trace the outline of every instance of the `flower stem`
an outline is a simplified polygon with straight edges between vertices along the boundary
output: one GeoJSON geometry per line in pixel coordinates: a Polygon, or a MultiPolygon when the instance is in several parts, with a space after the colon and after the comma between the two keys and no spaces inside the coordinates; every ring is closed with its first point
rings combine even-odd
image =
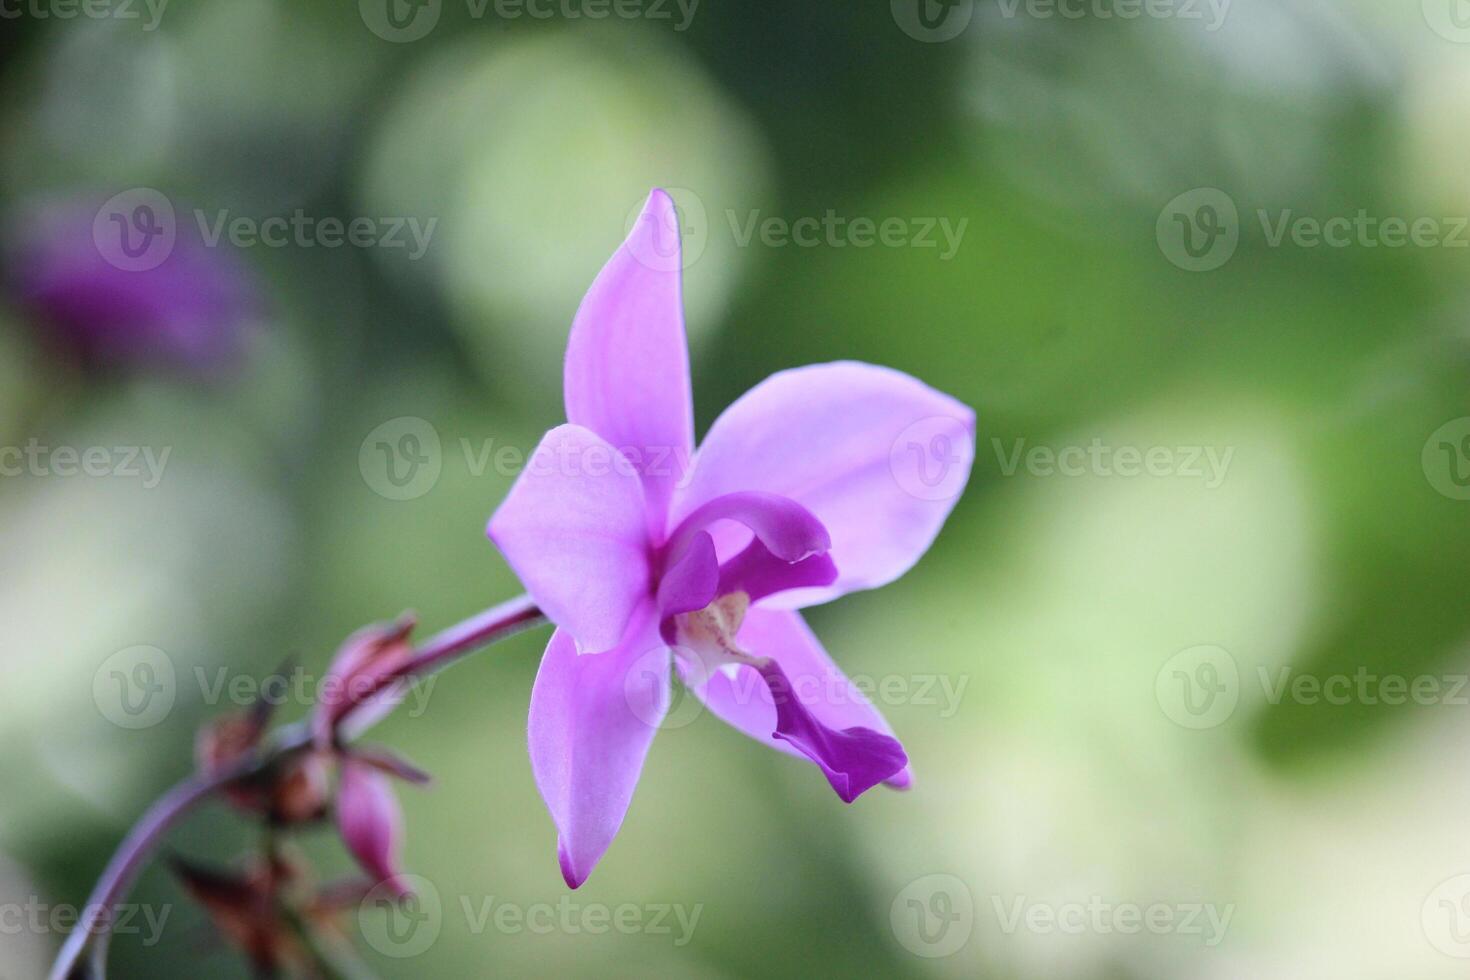
{"type": "MultiPolygon", "coordinates": [[[[258,751],[213,773],[192,775],[167,791],[148,808],[122,841],[90,895],[82,917],[64,943],[50,972],[50,980],[68,980],[91,939],[105,936],[110,929],[114,906],[126,895],[152,853],[167,832],[194,807],[234,783],[260,773],[290,755],[312,747],[312,734],[308,723],[298,722],[279,729],[271,740],[258,751]]],[[[472,652],[521,631],[545,623],[545,617],[528,597],[521,597],[488,609],[428,639],[400,669],[385,677],[379,687],[432,674],[472,652]]]]}

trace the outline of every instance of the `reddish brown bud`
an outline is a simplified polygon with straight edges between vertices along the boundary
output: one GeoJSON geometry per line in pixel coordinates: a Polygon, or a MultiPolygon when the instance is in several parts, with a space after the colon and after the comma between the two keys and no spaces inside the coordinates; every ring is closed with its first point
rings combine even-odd
{"type": "Polygon", "coordinates": [[[384,687],[384,682],[412,659],[414,652],[408,637],[417,622],[412,615],[405,615],[396,622],[365,627],[349,637],[338,651],[318,692],[318,706],[312,722],[314,736],[319,747],[328,747],[335,741],[337,726],[344,716],[366,701],[376,701],[393,698],[395,694],[384,687]]]}

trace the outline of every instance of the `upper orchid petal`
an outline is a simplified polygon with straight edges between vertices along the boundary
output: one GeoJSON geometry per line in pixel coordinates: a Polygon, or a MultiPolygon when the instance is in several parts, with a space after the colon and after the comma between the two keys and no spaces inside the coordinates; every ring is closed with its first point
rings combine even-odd
{"type": "Polygon", "coordinates": [[[577,425],[562,425],[548,432],[516,483],[489,523],[487,532],[548,618],[571,634],[583,650],[594,652],[612,648],[621,640],[635,610],[651,595],[651,574],[643,488],[638,476],[617,451],[591,430],[577,425]]]}
{"type": "Polygon", "coordinates": [[[584,882],[620,828],[650,745],[668,708],[670,695],[670,653],[658,637],[651,607],[641,612],[625,644],[597,656],[579,656],[568,633],[557,629],[547,648],[532,691],[528,731],[534,778],[558,830],[560,866],[567,884],[574,889],[584,882]]]}
{"type": "MultiPolygon", "coordinates": [[[[840,362],[778,372],[743,395],[718,418],[699,449],[690,481],[677,492],[672,518],[682,521],[708,502],[736,491],[762,491],[794,499],[815,514],[831,534],[831,556],[841,574],[831,587],[788,592],[769,601],[786,606],[811,605],[851,591],[885,585],[910,568],[930,546],[964,486],[974,455],[974,415],[970,408],[899,371],[855,362],[840,362]]],[[[750,535],[725,525],[714,533],[722,561],[741,548],[750,535]]]]}
{"type": "MultiPolygon", "coordinates": [[[[831,659],[799,613],[753,606],[747,611],[738,635],[741,647],[778,665],[797,703],[814,722],[835,734],[859,729],[892,739],[893,731],[881,714],[831,659]]],[[[910,782],[908,771],[890,746],[864,734],[836,747],[838,755],[827,763],[812,754],[823,746],[811,743],[800,745],[789,716],[784,723],[767,681],[753,667],[743,666],[715,671],[705,683],[692,689],[713,714],[751,737],[781,751],[819,763],[840,795],[845,791],[833,777],[834,762],[850,773],[845,790],[855,796],[862,791],[864,779],[878,772],[880,780],[900,789],[910,782]],[[846,749],[853,759],[841,759],[846,749]]],[[[802,720],[801,727],[811,733],[810,724],[802,720]]]]}
{"type": "Polygon", "coordinates": [[[644,479],[651,513],[663,517],[675,484],[681,479],[693,448],[692,401],[682,303],[679,219],[668,193],[654,189],[630,234],[594,281],[575,316],[565,361],[564,394],[568,421],[591,429],[627,455],[644,479]]]}

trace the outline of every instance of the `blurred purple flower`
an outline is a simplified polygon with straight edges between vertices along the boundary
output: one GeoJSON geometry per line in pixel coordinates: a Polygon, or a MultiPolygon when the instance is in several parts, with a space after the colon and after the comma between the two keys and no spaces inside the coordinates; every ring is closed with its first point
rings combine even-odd
{"type": "Polygon", "coordinates": [[[969,408],[898,371],[850,361],[783,371],[754,388],[723,412],[694,456],[692,402],[682,307],[677,215],[669,195],[655,189],[632,232],[592,285],[574,320],[565,366],[566,424],[551,430],[489,524],[488,533],[555,627],[532,691],[529,724],[530,754],[536,781],[559,832],[559,858],[564,878],[573,889],[586,879],[621,825],[652,738],[669,708],[672,666],[714,714],[760,742],[814,762],[846,803],[880,782],[902,789],[910,783],[906,755],[884,719],[829,658],[796,609],[888,583],[914,565],[937,535],[964,484],[973,456],[974,414],[969,408]],[[894,468],[917,428],[942,444],[953,493],[926,493],[894,468]]]}
{"type": "Polygon", "coordinates": [[[9,287],[19,307],[33,320],[43,345],[85,368],[105,370],[126,369],[162,370],[197,377],[216,377],[236,366],[244,353],[246,330],[261,310],[260,297],[244,266],[226,249],[207,247],[188,222],[174,222],[171,207],[167,216],[169,239],[154,246],[162,259],[146,268],[131,268],[105,237],[110,226],[99,219],[99,210],[76,198],[39,207],[12,224],[8,238],[9,287]]]}

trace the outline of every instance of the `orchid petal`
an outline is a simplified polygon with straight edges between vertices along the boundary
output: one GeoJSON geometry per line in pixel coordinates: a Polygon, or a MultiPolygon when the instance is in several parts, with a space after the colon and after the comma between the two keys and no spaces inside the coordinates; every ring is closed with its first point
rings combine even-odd
{"type": "Polygon", "coordinates": [[[719,567],[718,594],[725,595],[743,591],[752,602],[773,594],[794,589],[827,586],[835,582],[839,574],[835,564],[827,554],[815,554],[795,562],[786,562],[773,555],[759,539],[754,539],[742,552],[719,567]]]}
{"type": "Polygon", "coordinates": [[[831,538],[826,528],[808,509],[790,498],[770,493],[744,491],[724,494],[708,500],[696,508],[683,519],[670,537],[670,548],[678,548],[692,535],[703,529],[720,526],[721,522],[733,522],[746,528],[778,558],[787,562],[796,562],[814,554],[825,552],[831,547],[831,538]]]}
{"type": "MultiPolygon", "coordinates": [[[[677,492],[671,519],[681,521],[711,501],[732,492],[755,490],[785,496],[809,508],[832,534],[831,556],[841,574],[831,587],[788,593],[774,602],[792,607],[826,601],[845,593],[884,585],[907,571],[928,549],[965,485],[974,454],[974,415],[970,408],[898,371],[860,363],[842,362],[781,371],[747,392],[718,418],[698,451],[691,480],[677,492]]],[[[714,533],[722,560],[734,554],[750,536],[725,526],[714,533]]]]}
{"type": "Polygon", "coordinates": [[[376,882],[383,883],[400,895],[409,891],[399,878],[399,854],[403,834],[401,810],[386,776],[370,764],[358,762],[348,757],[343,761],[337,803],[337,822],[344,842],[359,864],[376,882]]]}
{"type": "Polygon", "coordinates": [[[528,729],[530,754],[535,780],[559,833],[558,850],[563,877],[571,889],[582,885],[621,827],[651,742],[668,708],[670,696],[669,652],[658,637],[652,607],[642,610],[624,645],[594,656],[579,655],[567,631],[557,629],[548,645],[532,691],[528,729]]]}
{"type": "Polygon", "coordinates": [[[715,599],[721,578],[721,570],[716,558],[714,542],[709,533],[701,531],[695,535],[682,555],[674,561],[661,578],[658,590],[658,606],[662,616],[667,617],[702,609],[715,599]]]}
{"type": "Polygon", "coordinates": [[[867,790],[903,771],[907,764],[907,757],[900,743],[894,738],[865,727],[856,726],[839,730],[828,727],[819,722],[797,695],[778,664],[770,660],[762,660],[757,668],[771,693],[777,717],[773,737],[789,742],[817,764],[841,799],[849,804],[867,790]]]}
{"type": "MultiPolygon", "coordinates": [[[[839,794],[848,802],[878,781],[903,789],[910,781],[903,752],[886,720],[831,659],[798,612],[751,607],[747,613],[737,638],[743,648],[776,664],[785,682],[783,691],[791,695],[787,704],[778,706],[768,679],[751,666],[720,669],[694,691],[713,714],[752,738],[793,756],[808,758],[817,763],[839,794]]],[[[681,673],[689,677],[690,671],[681,663],[681,673]]]]}
{"type": "Polygon", "coordinates": [[[692,400],[682,302],[679,220],[672,199],[663,190],[654,190],[625,242],[602,269],[577,310],[569,340],[564,373],[564,393],[568,420],[597,432],[606,441],[626,453],[643,478],[651,510],[661,526],[674,485],[681,479],[693,448],[692,400]]]}
{"type": "Polygon", "coordinates": [[[584,651],[602,651],[617,645],[635,610],[650,594],[649,548],[643,491],[638,476],[609,444],[590,430],[577,425],[562,425],[548,432],[511,491],[490,520],[487,531],[540,608],[557,625],[570,633],[584,651]]]}

